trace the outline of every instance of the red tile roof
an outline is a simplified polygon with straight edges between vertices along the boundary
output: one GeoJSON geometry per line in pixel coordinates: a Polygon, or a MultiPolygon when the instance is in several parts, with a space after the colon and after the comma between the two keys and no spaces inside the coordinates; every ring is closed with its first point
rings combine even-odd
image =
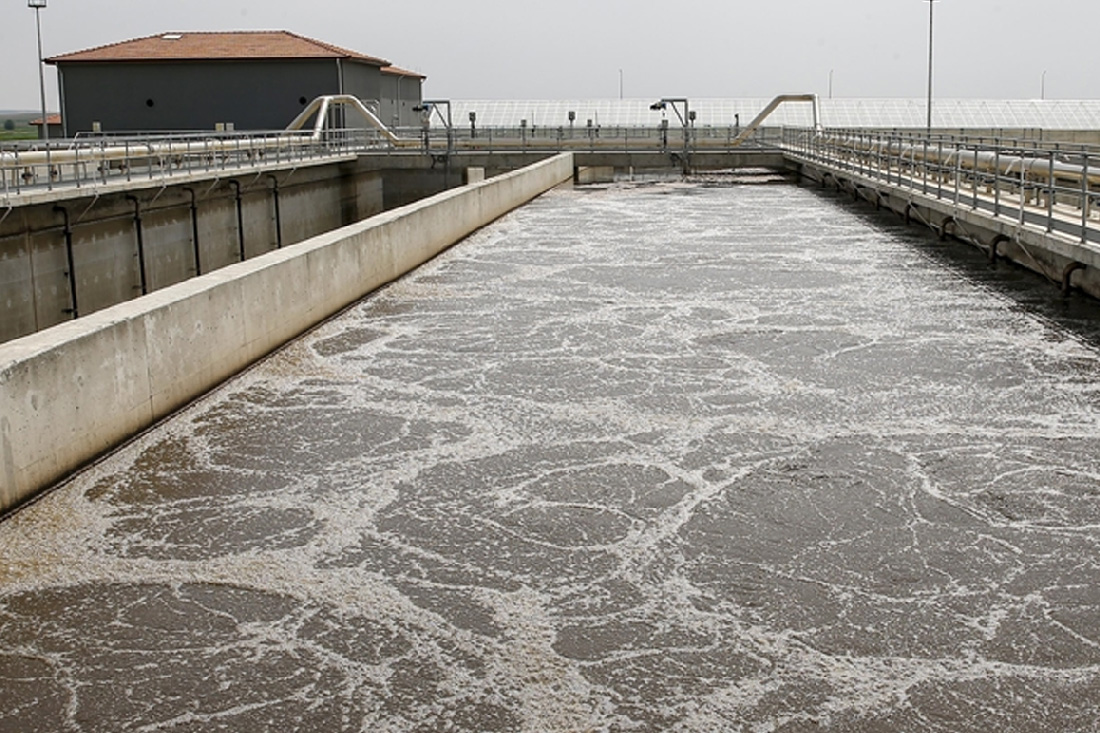
{"type": "Polygon", "coordinates": [[[428,78],[422,74],[391,65],[382,68],[381,71],[384,74],[423,79],[428,78]]]}
{"type": "Polygon", "coordinates": [[[206,60],[285,59],[345,59],[359,61],[381,67],[389,66],[388,61],[285,31],[237,31],[233,32],[172,32],[130,40],[49,58],[47,63],[70,62],[192,61],[206,60]]]}
{"type": "MultiPolygon", "coordinates": [[[[62,125],[62,120],[60,113],[52,113],[47,116],[48,124],[51,125],[62,125]]],[[[29,122],[30,125],[39,126],[42,124],[42,118],[40,117],[34,119],[29,122]]]]}

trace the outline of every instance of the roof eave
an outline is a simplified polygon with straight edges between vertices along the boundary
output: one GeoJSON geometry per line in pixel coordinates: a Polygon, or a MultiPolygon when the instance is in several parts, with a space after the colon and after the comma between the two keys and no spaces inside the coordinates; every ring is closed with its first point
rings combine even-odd
{"type": "Polygon", "coordinates": [[[334,55],[330,56],[255,56],[233,57],[215,57],[197,58],[191,57],[169,58],[165,57],[101,58],[76,58],[63,56],[47,58],[43,60],[46,64],[55,66],[70,63],[97,64],[165,63],[204,63],[219,62],[224,63],[258,61],[342,61],[358,63],[382,69],[390,65],[388,61],[381,59],[374,59],[370,60],[358,57],[342,57],[334,55]]]}

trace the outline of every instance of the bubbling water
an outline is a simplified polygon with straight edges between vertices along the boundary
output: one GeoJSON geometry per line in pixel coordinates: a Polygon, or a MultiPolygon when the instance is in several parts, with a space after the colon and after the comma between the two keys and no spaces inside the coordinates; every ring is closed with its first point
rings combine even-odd
{"type": "Polygon", "coordinates": [[[710,731],[1083,730],[1100,726],[1100,373],[1091,305],[1055,303],[1045,284],[1011,270],[997,270],[897,223],[792,186],[723,185],[710,179],[554,190],[302,338],[0,525],[0,730],[710,731]]]}

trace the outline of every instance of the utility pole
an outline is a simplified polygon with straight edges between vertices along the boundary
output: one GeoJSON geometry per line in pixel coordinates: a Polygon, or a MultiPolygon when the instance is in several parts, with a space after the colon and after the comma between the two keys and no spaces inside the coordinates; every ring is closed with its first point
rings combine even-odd
{"type": "Polygon", "coordinates": [[[40,10],[46,7],[47,0],[28,0],[28,7],[35,9],[37,42],[37,53],[40,93],[42,121],[41,132],[46,148],[46,158],[47,168],[46,175],[48,188],[52,189],[52,163],[50,159],[49,134],[49,125],[47,109],[44,73],[40,18],[40,10]]]}

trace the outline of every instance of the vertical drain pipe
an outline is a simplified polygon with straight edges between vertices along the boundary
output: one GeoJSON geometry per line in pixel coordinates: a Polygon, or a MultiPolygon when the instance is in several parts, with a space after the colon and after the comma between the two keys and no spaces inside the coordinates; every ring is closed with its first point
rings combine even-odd
{"type": "Polygon", "coordinates": [[[53,208],[64,216],[64,233],[66,248],[67,265],[71,307],[65,310],[71,314],[73,321],[79,317],[77,301],[75,267],[73,245],[73,235],[70,216],[65,207],[58,205],[53,208]]]}
{"type": "Polygon", "coordinates": [[[246,258],[243,218],[242,202],[241,187],[238,181],[232,179],[227,182],[235,188],[235,195],[237,222],[239,246],[239,261],[244,262],[246,258]]]}
{"type": "Polygon", "coordinates": [[[273,174],[267,174],[273,184],[273,195],[275,219],[276,249],[282,249],[281,217],[280,206],[280,199],[279,184],[277,176],[273,174]]]}
{"type": "Polygon", "coordinates": [[[139,267],[141,294],[144,295],[148,294],[148,285],[146,273],[145,254],[143,234],[143,226],[140,201],[134,195],[129,195],[125,197],[134,203],[134,221],[136,236],[139,267]]]}
{"type": "Polygon", "coordinates": [[[202,275],[198,221],[198,213],[196,191],[192,188],[184,188],[190,195],[191,200],[190,207],[190,212],[192,228],[193,246],[193,252],[196,276],[202,275]]]}

